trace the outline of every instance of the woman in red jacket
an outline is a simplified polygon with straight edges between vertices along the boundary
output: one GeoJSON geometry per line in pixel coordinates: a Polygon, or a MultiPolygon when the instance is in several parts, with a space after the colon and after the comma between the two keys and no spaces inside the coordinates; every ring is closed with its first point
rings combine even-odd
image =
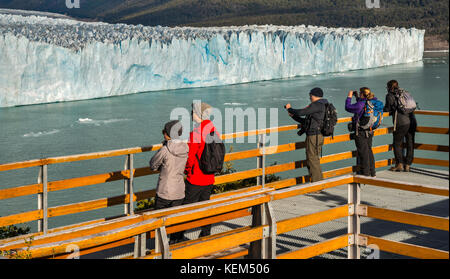
{"type": "MultiPolygon", "coordinates": [[[[199,160],[201,157],[205,144],[206,136],[215,131],[218,134],[213,124],[209,119],[211,108],[211,106],[205,103],[193,103],[192,110],[192,117],[195,124],[193,130],[190,134],[188,145],[189,147],[189,151],[188,158],[185,169],[186,178],[185,197],[183,204],[187,204],[209,200],[214,184],[214,174],[204,174],[199,165],[199,160]]],[[[211,229],[211,225],[202,226],[199,237],[207,236],[210,235],[211,229]]],[[[176,235],[176,240],[171,243],[171,244],[185,240],[184,237],[184,230],[176,235]]]]}

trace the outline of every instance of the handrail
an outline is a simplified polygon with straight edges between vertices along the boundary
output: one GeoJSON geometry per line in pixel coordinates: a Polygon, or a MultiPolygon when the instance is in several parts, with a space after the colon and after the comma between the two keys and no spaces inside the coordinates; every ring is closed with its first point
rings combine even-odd
{"type": "MultiPolygon", "coordinates": [[[[269,203],[278,199],[282,199],[315,191],[319,188],[326,188],[355,183],[363,183],[370,186],[385,186],[390,183],[396,188],[401,182],[375,178],[369,178],[370,182],[363,180],[364,176],[350,175],[340,177],[280,190],[273,188],[257,191],[245,196],[238,197],[227,202],[223,201],[214,205],[214,201],[199,202],[202,207],[168,215],[164,214],[158,218],[153,217],[155,212],[139,216],[127,217],[123,220],[135,219],[139,221],[126,225],[122,224],[116,228],[106,227],[106,230],[94,231],[80,235],[71,233],[72,238],[60,239],[47,237],[48,242],[41,242],[47,238],[37,239],[35,245],[27,248],[22,248],[21,253],[30,254],[33,258],[48,257],[66,253],[68,245],[76,245],[82,249],[104,245],[122,240],[164,227],[185,223],[260,205],[269,203]]],[[[310,214],[283,220],[277,221],[275,235],[345,217],[362,216],[432,228],[448,231],[449,219],[427,215],[393,210],[364,205],[349,204],[310,214]]],[[[448,252],[429,248],[386,240],[358,233],[357,235],[348,234],[314,244],[298,250],[279,255],[276,258],[308,258],[339,249],[355,243],[362,246],[367,246],[371,243],[379,245],[380,249],[395,253],[422,258],[448,258],[448,252]]],[[[266,239],[265,230],[272,227],[268,225],[245,227],[228,232],[180,244],[174,245],[170,251],[172,258],[193,258],[230,248],[242,244],[266,239]]],[[[419,185],[406,184],[403,190],[416,192],[419,185]]],[[[160,251],[154,251],[147,255],[142,258],[155,258],[162,255],[160,251]]],[[[421,185],[421,189],[434,189],[435,187],[421,185]]],[[[108,224],[123,222],[118,220],[112,221],[108,224]]],[[[426,191],[430,194],[437,194],[432,191],[426,191]]],[[[169,212],[174,209],[161,210],[169,212]]],[[[449,194],[447,188],[445,196],[449,194]]],[[[9,247],[4,245],[1,249],[9,247]]]]}
{"type": "Polygon", "coordinates": [[[438,187],[426,186],[418,184],[405,182],[394,182],[390,180],[377,178],[376,179],[358,175],[354,177],[356,183],[367,184],[375,186],[389,188],[393,189],[410,191],[414,192],[430,194],[435,195],[445,196],[449,196],[449,189],[446,189],[438,187]]]}
{"type": "Polygon", "coordinates": [[[388,221],[396,222],[435,229],[440,230],[449,231],[449,218],[438,217],[429,215],[388,209],[375,207],[374,206],[360,205],[359,210],[361,212],[363,212],[362,216],[388,221]]]}
{"type": "Polygon", "coordinates": [[[362,246],[377,245],[380,249],[384,251],[407,256],[415,258],[426,259],[449,259],[449,253],[445,251],[409,244],[393,241],[388,240],[372,236],[366,235],[360,235],[361,241],[362,246]]]}
{"type": "MultiPolygon", "coordinates": [[[[45,207],[32,211],[0,217],[0,226],[5,226],[80,212],[108,207],[113,205],[130,203],[130,195],[133,201],[140,200],[154,196],[155,190],[150,190],[128,194],[124,194],[119,196],[48,208],[44,217],[45,207]]],[[[118,180],[127,179],[132,175],[136,177],[158,173],[144,167],[103,174],[46,182],[46,193],[60,190],[118,180]]],[[[18,168],[77,161],[140,153],[160,149],[160,144],[148,147],[130,148],[105,152],[93,153],[59,157],[0,165],[0,171],[18,168]]],[[[42,195],[44,191],[44,183],[40,183],[0,190],[0,200],[27,195],[35,194],[42,195]]],[[[262,168],[254,169],[217,177],[215,185],[262,175],[262,168]]],[[[223,138],[230,137],[237,137],[261,134],[277,131],[285,131],[297,129],[297,124],[279,127],[224,135],[223,138]]],[[[306,161],[298,161],[267,167],[263,166],[266,174],[272,174],[304,167],[306,161]]],[[[309,181],[308,177],[304,176],[271,183],[266,185],[268,191],[277,190],[309,181]]],[[[253,149],[226,154],[226,161],[238,160],[262,156],[261,149],[253,149]]],[[[304,141],[280,145],[275,147],[266,147],[266,152],[276,154],[301,149],[305,147],[304,141]]],[[[355,157],[355,150],[326,156],[321,159],[321,163],[328,163],[355,157]]],[[[448,146],[415,143],[415,148],[421,150],[449,152],[448,146]]],[[[325,178],[348,174],[354,171],[352,166],[324,172],[325,178]]],[[[416,163],[444,166],[448,166],[448,161],[424,158],[415,158],[416,163]]],[[[442,134],[448,134],[448,128],[418,127],[418,132],[442,134]]],[[[344,134],[329,138],[325,138],[324,144],[350,141],[350,134],[344,134]]],[[[326,185],[310,185],[310,190],[298,189],[299,193],[312,192],[332,187],[333,183],[326,185]]],[[[392,144],[373,147],[374,153],[386,152],[392,149],[392,144]]],[[[392,128],[381,128],[375,131],[375,136],[384,135],[392,132],[392,128]]],[[[239,190],[235,192],[250,195],[251,191],[261,189],[261,184],[248,189],[239,190]]],[[[434,112],[418,111],[421,115],[448,115],[448,112],[434,112]]],[[[425,193],[437,193],[448,196],[448,192],[437,189],[427,189],[425,193]]],[[[289,191],[280,191],[277,195],[272,196],[274,200],[285,198],[289,191]]],[[[375,163],[377,167],[390,165],[392,160],[382,160],[375,163]]],[[[225,193],[211,199],[220,202],[220,197],[230,197],[234,193],[225,193]]],[[[340,124],[351,121],[350,117],[338,119],[340,124]]],[[[405,186],[399,185],[390,187],[400,189],[405,186]]],[[[43,232],[39,232],[31,235],[39,236],[43,232]]],[[[97,224],[105,219],[91,222],[97,224]]],[[[83,226],[87,222],[73,226],[83,226]]],[[[367,178],[356,178],[362,181],[367,178]]],[[[0,244],[9,242],[4,240],[0,244]]],[[[58,231],[58,228],[51,231],[58,231]]]]}
{"type": "MultiPolygon", "coordinates": [[[[133,169],[133,172],[125,170],[108,173],[48,182],[45,193],[77,187],[92,185],[107,182],[129,179],[131,175],[137,177],[159,173],[154,171],[150,171],[147,167],[133,169]]],[[[40,164],[51,164],[116,156],[140,153],[159,149],[162,145],[154,145],[147,147],[131,148],[104,152],[84,154],[27,161],[17,163],[0,165],[0,171],[19,166],[23,167],[36,166],[40,164]]],[[[103,208],[114,205],[130,203],[130,193],[118,196],[83,202],[71,205],[63,205],[47,209],[47,218],[103,208]]],[[[42,195],[44,191],[43,183],[34,184],[0,190],[0,200],[35,194],[42,195]]],[[[37,210],[0,217],[0,226],[12,225],[37,220],[44,218],[44,212],[41,208],[37,210]]],[[[216,177],[216,185],[262,175],[262,169],[254,169],[216,177]]],[[[223,138],[245,136],[275,132],[297,129],[297,125],[289,125],[280,127],[223,135],[223,138]]],[[[273,174],[306,166],[304,161],[298,161],[264,168],[266,174],[273,174]]],[[[275,154],[305,148],[305,142],[295,142],[272,147],[266,147],[266,152],[275,154]]],[[[230,161],[262,156],[261,150],[253,149],[226,154],[225,161],[230,161]]],[[[333,162],[355,157],[355,151],[323,156],[321,163],[333,162]]],[[[415,149],[448,152],[448,146],[424,144],[416,144],[415,149]]],[[[435,159],[415,158],[416,163],[433,165],[448,166],[448,161],[435,159]]],[[[324,145],[351,140],[349,132],[348,134],[338,135],[333,138],[325,138],[324,145]]],[[[133,201],[140,200],[154,196],[155,190],[132,193],[133,201]]],[[[448,134],[448,129],[444,128],[418,127],[418,131],[430,133],[448,134]]],[[[383,145],[373,148],[375,153],[391,151],[392,145],[383,145]]],[[[381,128],[376,130],[375,136],[384,135],[391,132],[393,128],[381,128]]],[[[339,123],[351,122],[351,117],[339,118],[339,123]]],[[[432,111],[429,115],[448,115],[448,112],[436,112],[432,111]]],[[[350,173],[353,169],[347,168],[340,173],[350,173]]],[[[428,111],[418,111],[418,113],[427,115],[428,111]]]]}

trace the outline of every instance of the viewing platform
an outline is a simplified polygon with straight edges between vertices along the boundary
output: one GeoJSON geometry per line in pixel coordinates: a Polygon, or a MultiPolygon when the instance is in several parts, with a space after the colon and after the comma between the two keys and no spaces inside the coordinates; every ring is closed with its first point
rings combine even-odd
{"type": "MultiPolygon", "coordinates": [[[[109,258],[138,259],[247,258],[267,259],[328,258],[334,259],[345,258],[419,258],[448,259],[449,203],[449,160],[415,157],[411,172],[394,172],[379,170],[376,178],[355,175],[356,167],[351,165],[336,169],[325,171],[323,181],[309,183],[309,176],[299,176],[266,183],[264,176],[307,167],[304,160],[266,166],[266,156],[305,149],[305,142],[294,142],[271,147],[260,144],[254,149],[228,153],[225,158],[227,162],[257,157],[256,168],[218,176],[215,185],[257,177],[256,185],[214,195],[208,201],[160,210],[135,211],[134,202],[155,196],[155,190],[135,192],[133,186],[137,177],[157,174],[146,166],[138,167],[134,166],[134,156],[140,153],[158,150],[161,145],[42,159],[0,165],[0,171],[36,167],[40,169],[38,183],[0,190],[0,200],[27,195],[38,195],[38,206],[37,210],[0,217],[0,227],[38,221],[38,232],[0,241],[0,248],[9,258],[109,258]],[[48,178],[48,168],[55,164],[112,157],[126,156],[125,169],[106,173],[54,181],[48,178]],[[48,193],[120,180],[124,180],[124,195],[48,208],[48,193]],[[113,218],[104,218],[58,228],[48,229],[48,218],[104,208],[124,203],[124,214],[113,218]],[[183,230],[187,231],[189,240],[169,246],[167,234],[183,230]],[[198,238],[199,227],[206,224],[213,224],[212,236],[198,238]],[[437,166],[446,168],[440,171],[426,166],[437,166]]],[[[223,139],[297,130],[297,124],[273,128],[223,135],[223,139]]],[[[356,158],[356,151],[347,151],[323,156],[321,164],[356,158]]],[[[416,150],[449,153],[449,146],[416,142],[416,150]]],[[[448,136],[449,128],[419,126],[416,132],[448,136]]],[[[325,145],[351,141],[350,133],[325,138],[325,145]]],[[[386,143],[372,148],[375,154],[383,153],[392,154],[392,144],[386,143]]],[[[448,112],[416,111],[417,115],[436,117],[449,116],[448,112]]],[[[392,165],[393,159],[376,160],[378,170],[392,165]]],[[[375,130],[375,136],[392,134],[392,126],[375,130]]],[[[351,117],[338,119],[339,124],[348,123],[351,117]]]]}
{"type": "MultiPolygon", "coordinates": [[[[444,217],[448,217],[449,209],[448,197],[429,195],[422,193],[401,191],[362,184],[361,203],[382,208],[394,209],[409,212],[444,217]]],[[[361,222],[361,232],[369,232],[373,236],[420,246],[424,246],[445,251],[449,251],[449,236],[447,231],[434,230],[412,225],[407,225],[365,217],[361,222]]],[[[324,190],[273,202],[273,207],[275,219],[280,220],[311,214],[347,204],[348,190],[346,186],[340,186],[324,190]]],[[[277,254],[293,251],[347,233],[347,218],[339,219],[316,225],[300,230],[293,231],[277,236],[277,254]]],[[[385,180],[430,185],[449,191],[449,172],[414,168],[411,173],[383,171],[377,173],[377,178],[385,180]]],[[[213,228],[213,233],[219,233],[234,228],[251,224],[251,217],[225,222],[213,228]]],[[[318,256],[316,258],[335,259],[347,259],[347,247],[318,256]]],[[[403,259],[412,257],[403,256],[392,253],[381,251],[378,257],[382,259],[403,259]]],[[[373,251],[361,250],[361,258],[367,258],[373,251]]],[[[198,237],[199,230],[194,230],[187,236],[194,239],[198,237]]],[[[246,254],[245,247],[241,247],[242,254],[246,254]]]]}

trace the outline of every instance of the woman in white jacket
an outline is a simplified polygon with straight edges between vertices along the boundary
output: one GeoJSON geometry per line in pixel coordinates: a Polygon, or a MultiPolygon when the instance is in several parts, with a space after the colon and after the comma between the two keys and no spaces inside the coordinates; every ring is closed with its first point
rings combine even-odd
{"type": "Polygon", "coordinates": [[[189,148],[187,143],[179,139],[182,133],[182,126],[178,120],[167,122],[162,132],[165,140],[162,147],[151,159],[149,163],[151,169],[155,171],[159,170],[160,173],[156,190],[155,205],[155,209],[161,209],[181,205],[185,196],[185,190],[184,173],[186,162],[188,158],[189,148]]]}

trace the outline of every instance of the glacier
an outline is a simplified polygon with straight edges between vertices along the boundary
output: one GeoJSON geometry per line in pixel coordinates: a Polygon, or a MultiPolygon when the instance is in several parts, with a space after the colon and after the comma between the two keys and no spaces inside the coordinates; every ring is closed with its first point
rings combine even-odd
{"type": "Polygon", "coordinates": [[[424,30],[386,27],[362,28],[333,28],[310,26],[282,26],[264,25],[198,28],[190,27],[171,27],[113,24],[32,15],[0,14],[0,107],[80,100],[144,92],[184,88],[215,86],[361,69],[365,69],[422,60],[424,47],[424,30]]]}

